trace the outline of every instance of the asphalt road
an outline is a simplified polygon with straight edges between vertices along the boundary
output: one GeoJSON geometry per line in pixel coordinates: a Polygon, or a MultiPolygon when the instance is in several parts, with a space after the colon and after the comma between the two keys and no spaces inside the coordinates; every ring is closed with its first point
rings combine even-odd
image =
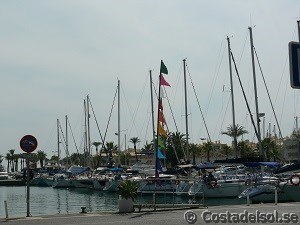
{"type": "Polygon", "coordinates": [[[192,209],[192,213],[186,213],[187,210],[160,211],[154,212],[152,211],[126,214],[110,213],[97,213],[77,214],[59,215],[38,217],[20,218],[15,218],[7,220],[0,218],[1,224],[14,225],[80,225],[78,224],[86,225],[98,224],[109,225],[129,224],[130,225],[180,225],[187,225],[189,224],[186,219],[190,220],[190,223],[198,224],[246,224],[242,222],[236,223],[233,218],[225,218],[228,220],[224,222],[218,221],[216,223],[216,218],[223,213],[223,216],[229,213],[234,214],[241,214],[245,213],[250,214],[257,215],[257,209],[261,214],[268,213],[272,216],[267,221],[258,223],[250,220],[245,223],[252,224],[300,224],[300,203],[281,203],[277,205],[271,204],[261,204],[246,206],[247,205],[231,206],[220,206],[201,209],[192,209]],[[282,218],[282,213],[294,213],[293,221],[286,223],[280,220],[282,218]],[[212,219],[210,214],[215,214],[214,222],[206,223],[202,217],[204,211],[209,215],[206,219],[212,219]],[[279,221],[274,221],[271,223],[274,210],[276,210],[279,216],[279,221]]]}

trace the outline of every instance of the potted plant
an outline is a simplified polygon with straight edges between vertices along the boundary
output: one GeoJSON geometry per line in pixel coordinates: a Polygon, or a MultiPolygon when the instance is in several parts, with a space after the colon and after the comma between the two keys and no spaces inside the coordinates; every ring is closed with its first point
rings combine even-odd
{"type": "Polygon", "coordinates": [[[119,195],[119,212],[122,213],[133,212],[134,210],[133,203],[135,200],[136,194],[137,196],[138,185],[136,182],[128,180],[124,180],[126,181],[122,181],[119,187],[118,193],[119,195]]]}

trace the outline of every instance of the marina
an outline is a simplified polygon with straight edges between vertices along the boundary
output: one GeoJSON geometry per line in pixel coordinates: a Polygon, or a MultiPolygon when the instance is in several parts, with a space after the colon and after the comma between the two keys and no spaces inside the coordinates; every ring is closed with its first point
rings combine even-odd
{"type": "Polygon", "coordinates": [[[0,59],[1,84],[0,165],[0,222],[4,221],[12,224],[107,224],[172,224],[220,222],[219,214],[226,210],[226,217],[232,212],[238,214],[254,214],[261,210],[276,218],[276,225],[284,221],[277,211],[287,212],[297,224],[300,213],[300,130],[298,122],[300,78],[300,19],[294,20],[298,13],[295,0],[280,2],[254,0],[246,3],[232,0],[221,0],[217,3],[209,2],[154,1],[137,4],[124,2],[78,1],[70,3],[62,1],[57,4],[47,0],[34,4],[12,1],[5,3],[0,2],[2,33],[0,59]],[[203,214],[211,212],[219,221],[207,221],[203,214]]]}
{"type": "MultiPolygon", "coordinates": [[[[132,175],[132,170],[124,170],[112,168],[102,168],[101,172],[87,170],[83,167],[73,166],[64,173],[60,172],[51,176],[44,174],[36,174],[30,182],[30,216],[65,214],[77,213],[83,210],[90,213],[101,212],[120,212],[120,197],[132,196],[133,206],[128,212],[132,212],[134,208],[139,211],[152,209],[167,208],[173,209],[191,207],[206,207],[222,205],[246,205],[258,203],[270,203],[295,202],[300,201],[298,193],[300,189],[299,174],[294,172],[300,169],[294,165],[288,175],[274,173],[283,169],[271,170],[267,172],[269,167],[275,165],[269,162],[267,163],[251,163],[255,168],[264,167],[265,173],[249,173],[254,168],[241,166],[215,166],[211,164],[195,166],[189,165],[178,167],[178,175],[165,174],[161,173],[158,177],[136,173],[132,175]],[[183,167],[192,178],[179,174],[183,167]],[[123,189],[126,182],[135,189],[123,189]]],[[[15,180],[8,177],[1,181],[7,181],[0,186],[0,202],[6,202],[7,212],[1,211],[0,216],[4,217],[6,212],[13,217],[25,215],[26,209],[26,198],[28,190],[24,180],[15,180]]],[[[288,173],[287,169],[283,170],[288,173]]]]}
{"type": "MultiPolygon", "coordinates": [[[[86,207],[86,211],[90,213],[118,212],[118,195],[114,193],[105,192],[86,189],[56,189],[48,187],[31,187],[31,195],[30,199],[31,207],[31,215],[35,217],[45,215],[72,214],[81,212],[81,207],[86,207]]],[[[9,217],[26,217],[26,190],[24,186],[22,187],[0,187],[0,201],[1,203],[0,218],[5,218],[5,213],[3,205],[4,201],[7,200],[8,211],[9,217]]],[[[243,204],[247,203],[244,199],[232,198],[221,200],[223,204],[230,205],[243,204]]],[[[184,203],[189,204],[189,198],[187,197],[175,196],[175,203],[179,204],[184,203]]],[[[163,194],[158,201],[158,203],[173,203],[173,196],[168,196],[166,200],[163,194]]],[[[138,197],[136,201],[152,203],[152,195],[148,196],[138,197]]],[[[212,206],[219,205],[220,200],[216,199],[206,200],[205,204],[212,206]]]]}

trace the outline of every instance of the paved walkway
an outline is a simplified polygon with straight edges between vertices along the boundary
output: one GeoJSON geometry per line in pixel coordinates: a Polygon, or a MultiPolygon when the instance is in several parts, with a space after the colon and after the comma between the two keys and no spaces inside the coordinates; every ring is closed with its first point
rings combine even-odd
{"type": "MultiPolygon", "coordinates": [[[[23,218],[15,218],[7,220],[3,219],[0,219],[0,223],[10,225],[80,225],[78,224],[89,225],[95,224],[112,225],[126,224],[135,225],[179,225],[190,224],[186,221],[186,217],[195,224],[206,224],[206,223],[201,216],[203,212],[220,214],[228,211],[228,213],[244,213],[246,211],[251,214],[251,213],[255,214],[258,209],[260,213],[274,213],[274,210],[277,210],[279,216],[282,216],[282,213],[294,213],[298,220],[297,224],[300,224],[300,203],[281,203],[277,205],[271,204],[255,204],[248,206],[244,205],[218,206],[201,209],[192,209],[192,211],[196,216],[190,213],[186,213],[187,210],[160,211],[154,212],[152,211],[126,214],[110,213],[100,213],[74,214],[60,215],[46,216],[23,218]]],[[[237,224],[232,221],[228,221],[224,223],[219,222],[219,224],[237,224]]],[[[272,224],[283,224],[285,223],[276,221],[272,224]]],[[[214,221],[207,224],[216,224],[214,221]]],[[[252,224],[249,220],[247,224],[252,224]]],[[[288,224],[296,224],[291,222],[288,224]]],[[[244,222],[239,224],[245,224],[244,222]]],[[[265,223],[268,224],[272,223],[265,223]]]]}

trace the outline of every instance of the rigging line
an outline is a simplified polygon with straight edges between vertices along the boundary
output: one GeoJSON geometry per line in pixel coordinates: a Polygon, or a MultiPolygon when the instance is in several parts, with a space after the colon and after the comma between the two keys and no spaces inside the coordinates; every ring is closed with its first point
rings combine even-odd
{"type": "Polygon", "coordinates": [[[84,133],[81,138],[81,139],[79,147],[80,151],[85,152],[84,151],[84,147],[83,148],[84,144],[84,133]],[[82,151],[82,150],[83,150],[83,151],[82,151]]]}
{"type": "Polygon", "coordinates": [[[246,36],[244,40],[244,43],[240,57],[239,56],[238,66],[240,66],[242,59],[242,58],[244,54],[245,49],[248,38],[249,33],[250,32],[246,31],[246,36]]]}
{"type": "Polygon", "coordinates": [[[209,133],[205,119],[200,105],[199,99],[196,92],[192,79],[189,69],[186,63],[186,66],[190,80],[192,86],[197,102],[201,115],[206,131],[210,142],[211,142],[211,140],[210,133],[209,133]]]}
{"type": "MultiPolygon", "coordinates": [[[[175,120],[174,113],[173,114],[170,98],[169,100],[165,87],[164,90],[163,90],[166,96],[168,103],[168,105],[170,109],[172,118],[174,122],[176,130],[178,131],[178,129],[177,124],[175,120]]],[[[158,92],[153,81],[152,80],[152,85],[154,89],[154,94],[156,98],[156,101],[158,101],[158,92]]],[[[171,94],[171,96],[173,96],[175,100],[175,98],[175,94],[173,94],[174,90],[171,94]]],[[[180,82],[175,82],[176,85],[173,86],[172,84],[172,87],[177,86],[178,86],[178,83],[180,82]]],[[[178,77],[177,81],[179,79],[178,77]]]]}
{"type": "MultiPolygon", "coordinates": [[[[172,110],[169,99],[164,86],[163,87],[166,97],[167,101],[172,115],[172,117],[174,121],[177,133],[179,133],[177,127],[176,123],[172,110]]],[[[175,155],[176,158],[178,163],[180,163],[180,162],[177,152],[173,139],[171,137],[170,142],[171,140],[171,146],[173,147],[175,155]]],[[[182,151],[184,155],[184,159],[186,159],[186,154],[184,150],[183,144],[181,139],[179,139],[180,144],[182,151]]],[[[165,123],[168,133],[170,133],[170,130],[167,123],[165,123]]]]}
{"type": "Polygon", "coordinates": [[[74,142],[77,153],[79,153],[79,151],[75,140],[71,125],[69,121],[70,120],[67,120],[71,133],[72,138],[74,142]]]}
{"type": "Polygon", "coordinates": [[[280,89],[284,75],[284,72],[286,69],[287,64],[289,55],[287,53],[284,65],[281,76],[278,89],[277,90],[276,96],[275,99],[275,104],[279,95],[279,90],[280,92],[281,88],[280,89]]]}
{"type": "Polygon", "coordinates": [[[89,99],[89,103],[91,107],[93,114],[96,124],[102,143],[102,148],[103,146],[104,150],[106,150],[105,142],[105,138],[104,140],[103,137],[101,133],[97,119],[95,115],[94,109],[92,103],[91,104],[91,100],[92,99],[88,98],[89,99]]]}
{"type": "MultiPolygon", "coordinates": [[[[177,124],[172,109],[170,102],[170,101],[167,94],[165,90],[164,89],[166,96],[166,100],[167,98],[168,105],[170,109],[172,118],[175,125],[175,130],[176,128],[177,133],[179,133],[177,124]]],[[[175,145],[172,138],[168,140],[172,141],[171,142],[171,146],[173,147],[175,155],[176,158],[178,163],[180,163],[180,162],[175,145]]],[[[154,91],[156,98],[157,102],[158,100],[158,98],[157,91],[153,82],[152,80],[153,88],[154,86],[154,91]]],[[[182,143],[181,139],[179,139],[180,143],[181,149],[184,149],[183,147],[183,143],[182,143]]],[[[186,154],[184,150],[183,150],[184,158],[185,160],[186,158],[186,154]]],[[[170,130],[167,123],[166,124],[167,129],[170,133],[170,130]]],[[[178,84],[177,82],[177,84],[176,87],[178,84]]]]}
{"type": "MultiPolygon", "coordinates": [[[[136,116],[139,110],[139,108],[141,104],[142,98],[144,94],[146,88],[145,87],[147,83],[148,79],[147,75],[144,83],[144,84],[142,88],[142,94],[141,94],[136,108],[131,119],[132,121],[130,129],[130,132],[134,126],[136,132],[139,133],[138,131],[139,129],[137,127],[135,122],[136,116]]],[[[127,100],[125,94],[124,90],[121,85],[122,92],[127,104],[127,106],[129,110],[130,111],[131,111],[127,100]]]]}
{"type": "Polygon", "coordinates": [[[225,51],[225,48],[223,44],[225,40],[224,38],[221,43],[221,45],[218,58],[219,58],[220,61],[218,65],[217,63],[217,69],[215,69],[214,74],[213,80],[210,88],[210,91],[208,99],[206,106],[206,109],[205,116],[207,115],[208,111],[211,101],[213,93],[213,90],[216,84],[216,82],[218,75],[219,74],[223,59],[225,51]],[[223,53],[222,51],[223,49],[223,53]]]}
{"type": "Polygon", "coordinates": [[[279,134],[281,139],[283,139],[282,134],[278,121],[277,116],[275,112],[275,111],[270,95],[265,79],[262,69],[260,62],[258,58],[258,55],[256,51],[255,47],[253,47],[259,67],[263,80],[267,93],[272,109],[277,125],[277,126],[279,130],[279,134]]]}
{"type": "MultiPolygon", "coordinates": [[[[289,53],[288,55],[287,53],[286,58],[283,69],[282,71],[280,80],[276,95],[275,100],[275,104],[279,95],[279,91],[282,89],[280,88],[282,83],[283,78],[285,69],[286,69],[287,61],[288,61],[289,53]]],[[[294,29],[292,36],[293,38],[294,39],[296,35],[297,26],[295,26],[294,29]]]]}
{"type": "Polygon", "coordinates": [[[293,95],[293,99],[294,103],[293,101],[294,105],[294,110],[293,114],[295,117],[296,111],[296,101],[297,103],[296,98],[296,93],[294,90],[293,95]]]}
{"type": "Polygon", "coordinates": [[[64,146],[63,144],[64,151],[65,149],[66,157],[67,157],[70,164],[72,164],[72,160],[71,160],[69,152],[66,147],[66,141],[63,130],[62,129],[61,125],[59,122],[59,126],[62,136],[63,140],[65,144],[64,146]]]}
{"type": "MultiPolygon", "coordinates": [[[[168,104],[171,114],[175,127],[177,133],[179,133],[178,127],[176,122],[172,108],[170,102],[169,98],[166,91],[164,87],[163,86],[164,90],[168,104]]],[[[179,160],[177,152],[174,144],[172,138],[171,139],[171,146],[173,147],[177,161],[178,161],[179,164],[180,162],[180,160],[179,160]]],[[[181,148],[183,152],[184,156],[184,159],[186,159],[186,154],[184,150],[183,144],[181,139],[179,139],[181,148]]],[[[156,95],[156,99],[158,102],[158,95],[157,91],[155,87],[155,85],[153,85],[154,89],[155,97],[156,95]]],[[[170,131],[167,124],[166,123],[167,130],[170,131]]]]}
{"type": "Polygon", "coordinates": [[[178,128],[174,115],[170,102],[169,98],[165,89],[165,87],[163,87],[163,89],[165,93],[168,104],[171,114],[175,127],[177,132],[178,132],[178,128]]]}
{"type": "MultiPolygon", "coordinates": [[[[176,132],[179,133],[179,132],[176,121],[174,115],[173,111],[171,107],[170,101],[164,86],[163,85],[163,90],[165,93],[168,104],[172,117],[174,124],[175,124],[176,132]]],[[[184,155],[185,160],[187,158],[186,156],[186,152],[184,151],[184,147],[181,139],[178,141],[180,141],[180,145],[184,155]]],[[[174,149],[176,156],[176,157],[179,163],[179,160],[175,146],[172,139],[171,140],[171,144],[174,149]]],[[[167,123],[166,125],[168,130],[169,130],[167,123]]],[[[158,100],[158,95],[157,98],[158,100]]]]}
{"type": "Polygon", "coordinates": [[[246,102],[246,105],[251,119],[255,132],[256,135],[259,140],[258,136],[258,132],[256,127],[255,124],[254,120],[253,115],[249,106],[248,101],[246,97],[244,89],[241,81],[237,67],[232,51],[230,51],[231,55],[234,65],[237,76],[239,81],[240,87],[241,87],[245,102],[246,102]]]}
{"type": "MultiPolygon", "coordinates": [[[[288,79],[286,79],[285,86],[286,86],[284,94],[284,99],[285,99],[287,91],[288,86],[287,82],[288,84],[288,79]]],[[[283,104],[281,113],[280,117],[280,121],[282,121],[283,112],[285,103],[287,101],[283,101],[283,104]]]]}
{"type": "MultiPolygon", "coordinates": [[[[225,109],[223,118],[221,124],[220,130],[222,130],[223,124],[224,126],[225,117],[227,113],[228,108],[230,101],[230,97],[228,97],[228,99],[227,104],[225,109]]],[[[218,138],[216,139],[220,139],[221,132],[218,132],[218,138]]],[[[216,130],[217,128],[217,124],[215,129],[216,130]]],[[[221,113],[220,116],[221,118],[221,113]]],[[[216,131],[214,132],[216,133],[216,131]]]]}
{"type": "Polygon", "coordinates": [[[181,81],[182,73],[183,75],[183,70],[182,66],[179,66],[178,64],[177,70],[176,70],[177,72],[173,74],[177,76],[175,76],[175,81],[173,86],[172,84],[172,89],[170,90],[172,98],[170,98],[170,105],[173,107],[171,108],[175,107],[177,96],[179,92],[178,91],[179,87],[181,87],[180,85],[181,81]]]}
{"type": "Polygon", "coordinates": [[[147,136],[150,123],[151,119],[151,113],[149,114],[150,116],[149,115],[147,125],[145,131],[144,140],[146,140],[147,136]]]}
{"type": "Polygon", "coordinates": [[[107,124],[104,135],[104,140],[105,140],[107,135],[108,129],[110,122],[114,106],[116,97],[117,96],[118,88],[117,86],[115,93],[113,100],[113,101],[110,112],[107,124]]]}

